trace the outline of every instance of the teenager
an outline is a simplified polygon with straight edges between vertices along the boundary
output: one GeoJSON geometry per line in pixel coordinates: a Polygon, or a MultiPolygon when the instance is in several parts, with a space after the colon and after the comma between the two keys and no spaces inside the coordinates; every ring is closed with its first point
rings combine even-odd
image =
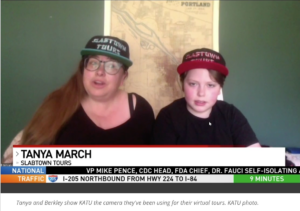
{"type": "Polygon", "coordinates": [[[177,100],[162,109],[159,113],[157,117],[154,129],[153,140],[153,144],[182,145],[218,145],[241,146],[246,146],[259,147],[260,145],[256,136],[244,115],[234,106],[223,101],[216,100],[223,86],[226,77],[229,73],[223,56],[217,52],[206,48],[196,49],[186,53],[183,57],[182,64],[178,65],[177,72],[179,73],[181,82],[185,97],[177,100]]]}

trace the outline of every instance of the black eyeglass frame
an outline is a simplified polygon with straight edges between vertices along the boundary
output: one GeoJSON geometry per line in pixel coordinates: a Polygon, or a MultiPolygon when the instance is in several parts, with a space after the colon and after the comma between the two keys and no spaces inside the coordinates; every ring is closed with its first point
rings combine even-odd
{"type": "Polygon", "coordinates": [[[123,64],[119,62],[114,60],[106,61],[102,61],[96,58],[92,57],[88,57],[84,59],[84,68],[88,70],[89,71],[93,72],[98,71],[102,63],[104,64],[104,70],[106,73],[112,75],[116,75],[120,70],[122,66],[123,68],[123,64]],[[87,68],[88,61],[91,59],[94,59],[98,61],[99,63],[98,67],[94,70],[91,70],[87,68]],[[118,64],[119,67],[111,70],[116,70],[116,72],[112,72],[114,73],[107,71],[108,66],[106,65],[110,63],[111,62],[118,64]]]}

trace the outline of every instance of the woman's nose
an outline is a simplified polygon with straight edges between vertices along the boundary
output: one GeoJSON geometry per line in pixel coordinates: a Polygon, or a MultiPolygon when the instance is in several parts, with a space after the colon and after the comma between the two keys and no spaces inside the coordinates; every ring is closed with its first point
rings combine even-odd
{"type": "Polygon", "coordinates": [[[104,75],[105,73],[105,66],[104,68],[105,63],[100,63],[99,67],[96,71],[96,74],[100,75],[104,75]]]}

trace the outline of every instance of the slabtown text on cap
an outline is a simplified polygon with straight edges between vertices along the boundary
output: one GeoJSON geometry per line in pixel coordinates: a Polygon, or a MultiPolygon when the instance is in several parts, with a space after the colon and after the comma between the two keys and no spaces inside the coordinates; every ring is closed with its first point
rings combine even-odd
{"type": "Polygon", "coordinates": [[[114,53],[120,55],[120,50],[110,45],[104,44],[105,45],[101,44],[97,44],[97,49],[102,50],[109,51],[114,53]]]}
{"type": "MultiPolygon", "coordinates": [[[[219,55],[213,54],[215,53],[207,52],[201,51],[203,52],[194,52],[191,54],[186,55],[185,59],[188,60],[186,59],[198,58],[199,56],[204,57],[204,56],[208,58],[220,60],[220,59],[219,55]]],[[[205,61],[204,59],[203,61],[205,61]]]]}
{"type": "Polygon", "coordinates": [[[124,51],[126,51],[126,47],[124,45],[117,41],[113,39],[109,38],[102,38],[100,39],[96,38],[91,42],[94,43],[107,43],[112,44],[117,47],[124,51]]]}
{"type": "Polygon", "coordinates": [[[215,62],[215,60],[207,58],[196,58],[189,60],[192,61],[200,61],[211,62],[215,62]]]}

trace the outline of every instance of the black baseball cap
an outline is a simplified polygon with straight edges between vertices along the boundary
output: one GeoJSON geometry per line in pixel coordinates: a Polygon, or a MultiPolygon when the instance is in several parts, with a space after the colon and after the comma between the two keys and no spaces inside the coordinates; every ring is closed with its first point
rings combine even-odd
{"type": "Polygon", "coordinates": [[[85,47],[81,52],[81,56],[88,55],[104,55],[112,58],[120,62],[128,67],[129,67],[133,64],[131,60],[130,59],[129,47],[127,42],[116,37],[110,36],[103,36],[99,35],[91,38],[88,42],[85,47]]]}

